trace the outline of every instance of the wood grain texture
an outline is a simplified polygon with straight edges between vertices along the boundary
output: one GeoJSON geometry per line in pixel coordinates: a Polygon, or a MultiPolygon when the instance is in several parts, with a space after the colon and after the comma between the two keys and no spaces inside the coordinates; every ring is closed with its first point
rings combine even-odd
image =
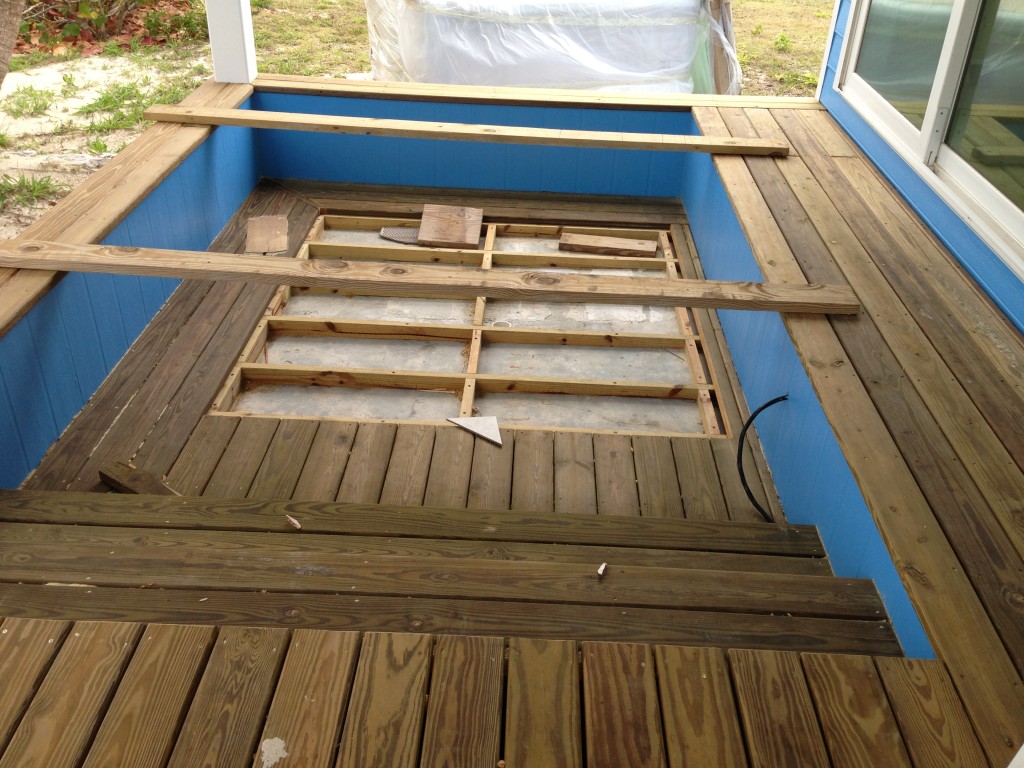
{"type": "Polygon", "coordinates": [[[61,619],[71,615],[109,621],[142,618],[152,621],[173,622],[186,615],[193,621],[215,624],[308,627],[342,630],[424,632],[448,634],[513,635],[534,638],[680,644],[695,646],[808,649],[824,652],[891,655],[902,652],[889,623],[876,620],[843,620],[760,614],[731,614],[718,611],[684,611],[555,603],[499,603],[484,600],[418,599],[414,603],[406,597],[390,597],[211,591],[198,589],[142,590],[95,587],[88,590],[71,587],[0,583],[5,610],[23,617],[61,619]]]}
{"type": "Polygon", "coordinates": [[[423,501],[424,506],[466,508],[472,469],[475,440],[474,436],[460,428],[450,427],[437,427],[435,431],[435,441],[423,501]]]}
{"type": "Polygon", "coordinates": [[[911,764],[897,724],[874,665],[869,657],[805,654],[802,658],[803,666],[833,764],[839,766],[883,765],[895,768],[908,768],[911,764]]]}
{"type": "Polygon", "coordinates": [[[435,430],[434,426],[402,424],[397,428],[380,499],[381,504],[412,505],[419,505],[423,503],[428,481],[435,438],[435,430]]]}
{"type": "Polygon", "coordinates": [[[575,641],[513,638],[509,642],[508,677],[505,707],[506,716],[504,757],[508,765],[535,766],[539,768],[583,768],[580,689],[580,668],[575,641]]]}
{"type": "Polygon", "coordinates": [[[628,436],[620,435],[593,435],[597,504],[600,515],[640,516],[641,511],[632,443],[628,436]]]}
{"type": "Polygon", "coordinates": [[[673,768],[741,768],[747,765],[746,752],[742,736],[724,651],[717,648],[697,648],[678,646],[657,646],[654,650],[658,673],[660,701],[663,714],[668,762],[673,768]]]}
{"type": "Polygon", "coordinates": [[[190,768],[194,766],[247,766],[251,764],[257,738],[272,695],[290,634],[286,629],[247,627],[226,627],[221,629],[212,653],[195,694],[168,764],[173,768],[190,768]]]}
{"type": "Polygon", "coordinates": [[[201,495],[240,422],[238,417],[208,415],[202,418],[168,474],[168,484],[175,488],[181,488],[181,494],[195,496],[201,495]]]}
{"type": "Polygon", "coordinates": [[[807,525],[771,526],[760,524],[593,516],[428,508],[306,502],[186,497],[170,499],[166,497],[0,490],[0,520],[11,522],[128,526],[198,530],[233,530],[291,532],[283,516],[290,513],[305,520],[304,530],[311,532],[377,536],[436,536],[441,519],[445,538],[495,541],[554,542],[596,545],[820,557],[826,554],[815,529],[807,525]]]}
{"type": "Polygon", "coordinates": [[[556,432],[554,436],[554,510],[559,513],[576,514],[596,514],[598,510],[597,491],[593,436],[583,433],[556,432]]]}
{"type": "Polygon", "coordinates": [[[33,619],[5,618],[0,625],[0,680],[4,680],[4,694],[0,699],[0,755],[9,741],[39,684],[59,650],[71,626],[70,622],[33,619]]]}
{"type": "Polygon", "coordinates": [[[158,105],[145,110],[146,119],[195,125],[230,125],[262,128],[410,138],[474,141],[481,142],[624,149],[636,149],[786,156],[789,150],[788,144],[752,140],[668,134],[623,133],[446,123],[377,118],[343,117],[206,107],[158,105]]]}
{"type": "Polygon", "coordinates": [[[671,444],[685,516],[689,519],[718,520],[728,520],[729,516],[713,453],[711,441],[699,439],[673,438],[671,444]]]}
{"type": "Polygon", "coordinates": [[[641,515],[647,517],[684,518],[684,511],[670,439],[665,437],[633,436],[632,441],[641,515]]]}
{"type": "Polygon", "coordinates": [[[356,432],[356,424],[325,421],[320,423],[309,453],[292,495],[292,499],[307,501],[333,501],[337,496],[342,477],[345,471],[356,432]]]}
{"type": "Polygon", "coordinates": [[[341,502],[377,504],[380,498],[396,433],[396,424],[363,423],[359,425],[337,495],[337,501],[341,502]]]}
{"type": "Polygon", "coordinates": [[[361,768],[372,765],[414,768],[419,760],[422,731],[431,662],[432,637],[427,635],[369,633],[364,638],[339,749],[337,768],[361,768]]]}
{"type": "Polygon", "coordinates": [[[258,472],[279,425],[279,420],[270,418],[243,418],[237,428],[204,489],[204,495],[212,497],[245,497],[249,490],[258,472]]]}
{"type": "Polygon", "coordinates": [[[115,462],[102,467],[99,472],[100,479],[108,485],[117,490],[124,493],[140,493],[158,495],[180,495],[161,479],[151,473],[125,462],[115,462]]]}
{"type": "Polygon", "coordinates": [[[25,767],[55,768],[79,765],[134,649],[142,628],[139,624],[76,622],[69,632],[57,656],[20,721],[0,760],[2,768],[25,767]]]}
{"type": "Polygon", "coordinates": [[[23,268],[189,278],[325,289],[351,295],[416,296],[428,298],[474,298],[479,296],[501,299],[723,308],[805,313],[856,314],[860,309],[859,301],[848,287],[781,283],[733,283],[721,281],[667,280],[492,270],[430,265],[395,265],[318,259],[300,260],[251,255],[221,255],[216,253],[58,243],[50,241],[12,241],[0,247],[0,266],[23,268]]]}
{"type": "Polygon", "coordinates": [[[771,766],[786,768],[797,765],[827,767],[830,763],[798,655],[794,653],[730,649],[728,653],[740,713],[752,768],[771,766]]]}
{"type": "Polygon", "coordinates": [[[420,762],[420,768],[468,768],[497,765],[502,735],[502,704],[505,644],[502,638],[488,637],[443,636],[436,640],[420,762]]]}
{"type": "Polygon", "coordinates": [[[941,662],[921,659],[877,659],[876,664],[903,736],[904,741],[915,766],[922,768],[945,766],[984,766],[988,764],[967,716],[946,671],[941,662]]]}
{"type": "Polygon", "coordinates": [[[275,216],[262,216],[250,218],[247,223],[245,253],[263,253],[261,254],[286,251],[288,246],[288,216],[273,215],[275,216]]]}
{"type": "Polygon", "coordinates": [[[511,496],[510,505],[512,509],[539,512],[554,512],[554,433],[540,430],[522,430],[515,433],[511,496]]]}
{"type": "Polygon", "coordinates": [[[481,438],[474,438],[473,460],[466,506],[470,509],[508,510],[511,502],[514,444],[514,432],[501,429],[502,446],[497,446],[481,438]]]}
{"type": "Polygon", "coordinates": [[[582,646],[583,673],[584,723],[588,765],[603,768],[626,766],[661,768],[668,766],[665,753],[653,654],[649,646],[584,642],[582,646]]]}
{"type": "Polygon", "coordinates": [[[252,498],[273,499],[290,499],[301,474],[319,425],[314,421],[284,419],[280,421],[251,485],[246,495],[252,498]]]}
{"type": "Polygon", "coordinates": [[[417,242],[422,246],[448,248],[478,248],[483,220],[483,209],[459,206],[424,204],[417,242]]]}
{"type": "Polygon", "coordinates": [[[639,257],[647,256],[652,257],[657,253],[658,247],[657,241],[643,240],[571,233],[563,233],[560,238],[558,246],[560,250],[602,254],[616,256],[639,257]]]}
{"type": "Polygon", "coordinates": [[[288,754],[285,758],[269,764],[279,768],[328,768],[334,762],[344,712],[347,705],[361,638],[358,633],[298,629],[293,631],[284,664],[263,729],[252,768],[267,768],[268,764],[264,762],[262,745],[270,739],[280,739],[288,754]]]}
{"type": "Polygon", "coordinates": [[[144,768],[164,766],[168,760],[196,684],[205,664],[215,636],[214,628],[190,625],[150,625],[146,629],[93,742],[84,765],[93,768],[116,765],[144,768]]]}

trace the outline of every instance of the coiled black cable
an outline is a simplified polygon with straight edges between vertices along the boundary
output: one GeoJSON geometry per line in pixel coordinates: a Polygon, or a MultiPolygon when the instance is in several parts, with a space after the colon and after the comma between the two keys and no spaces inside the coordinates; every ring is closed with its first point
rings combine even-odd
{"type": "Polygon", "coordinates": [[[769,407],[783,401],[788,400],[788,394],[771,399],[753,411],[744,423],[739,436],[737,454],[737,468],[742,486],[748,498],[756,509],[767,522],[775,522],[770,513],[762,507],[753,494],[747,482],[742,461],[746,435],[749,429],[758,415],[769,407]]]}

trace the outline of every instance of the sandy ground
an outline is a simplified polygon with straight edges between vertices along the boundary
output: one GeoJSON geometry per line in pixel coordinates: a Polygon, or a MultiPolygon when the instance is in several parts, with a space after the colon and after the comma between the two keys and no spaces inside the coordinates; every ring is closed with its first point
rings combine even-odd
{"type": "MultiPolygon", "coordinates": [[[[148,78],[155,83],[164,76],[154,67],[137,63],[133,58],[96,56],[63,62],[7,75],[0,89],[0,99],[6,98],[19,88],[30,85],[39,90],[49,90],[56,94],[53,106],[42,116],[15,118],[0,111],[0,130],[7,134],[11,147],[0,151],[0,174],[48,176],[67,193],[109,159],[143,130],[143,126],[131,131],[118,131],[100,136],[107,148],[106,152],[98,153],[88,147],[88,142],[95,137],[81,130],[89,125],[90,116],[77,114],[77,110],[94,100],[103,88],[113,82],[140,82],[148,78]],[[61,96],[66,83],[65,77],[70,77],[78,90],[72,95],[61,96]]],[[[28,206],[10,206],[0,211],[0,238],[13,237],[38,218],[55,203],[50,201],[28,206]]]]}

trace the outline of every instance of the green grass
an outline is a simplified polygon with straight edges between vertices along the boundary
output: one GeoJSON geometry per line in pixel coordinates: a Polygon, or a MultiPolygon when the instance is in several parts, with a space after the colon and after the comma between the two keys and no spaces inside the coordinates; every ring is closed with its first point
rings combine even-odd
{"type": "Polygon", "coordinates": [[[52,91],[44,89],[37,89],[32,86],[21,86],[15,92],[3,100],[2,108],[5,113],[15,118],[40,115],[45,113],[53,104],[56,94],[52,91]]]}
{"type": "Polygon", "coordinates": [[[139,126],[143,121],[143,113],[150,106],[157,103],[176,104],[198,86],[203,76],[196,74],[196,67],[175,77],[170,77],[153,84],[147,78],[136,82],[114,83],[108,86],[91,102],[79,108],[78,114],[90,116],[92,120],[87,130],[91,134],[103,134],[118,130],[127,130],[139,126]]]}
{"type": "Polygon", "coordinates": [[[257,0],[253,5],[253,23],[261,73],[321,76],[370,71],[370,66],[365,7],[362,0],[257,0]]]}
{"type": "Polygon", "coordinates": [[[5,208],[10,205],[24,205],[43,200],[53,199],[63,192],[63,188],[52,180],[50,176],[35,177],[22,174],[16,177],[5,173],[0,179],[0,207],[5,208]]]}

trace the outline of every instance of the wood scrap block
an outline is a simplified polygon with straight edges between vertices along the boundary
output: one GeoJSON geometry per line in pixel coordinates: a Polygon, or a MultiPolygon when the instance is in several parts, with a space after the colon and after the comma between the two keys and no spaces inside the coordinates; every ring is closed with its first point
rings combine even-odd
{"type": "Polygon", "coordinates": [[[419,232],[418,245],[425,246],[460,248],[478,248],[483,220],[483,210],[476,208],[425,204],[419,232]]]}
{"type": "Polygon", "coordinates": [[[559,243],[559,249],[565,251],[583,252],[608,255],[648,257],[655,256],[658,248],[658,242],[654,240],[647,240],[568,233],[564,233],[561,237],[559,243]]]}
{"type": "Polygon", "coordinates": [[[272,253],[286,251],[288,247],[288,216],[263,216],[250,218],[247,223],[246,248],[246,253],[272,253]]]}
{"type": "Polygon", "coordinates": [[[126,462],[114,462],[99,469],[98,473],[101,480],[119,492],[126,493],[160,495],[181,495],[176,491],[168,486],[162,479],[151,473],[126,462]]]}

